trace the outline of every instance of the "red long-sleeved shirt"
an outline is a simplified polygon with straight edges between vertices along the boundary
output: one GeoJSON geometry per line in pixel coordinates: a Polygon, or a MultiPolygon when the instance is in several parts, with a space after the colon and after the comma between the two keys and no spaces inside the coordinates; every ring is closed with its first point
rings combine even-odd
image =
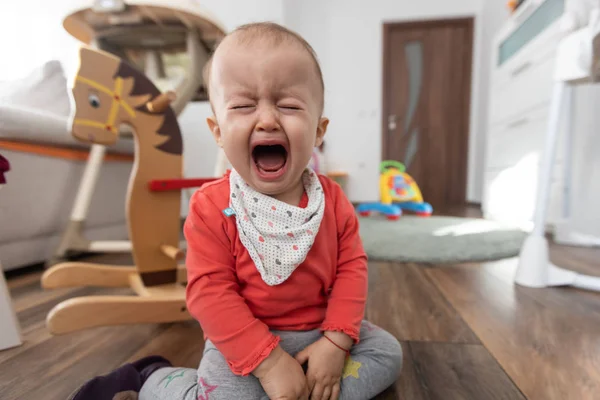
{"type": "MultiPolygon", "coordinates": [[[[325,196],[325,210],[318,234],[305,260],[284,283],[270,287],[263,281],[248,252],[239,239],[234,216],[228,217],[223,212],[229,205],[229,176],[205,185],[193,195],[184,230],[188,244],[186,265],[188,278],[187,303],[191,315],[199,321],[205,334],[224,356],[233,372],[238,375],[249,375],[280,342],[269,330],[307,330],[342,331],[358,342],[360,325],[363,318],[367,292],[367,258],[360,239],[358,221],[353,207],[337,184],[323,176],[319,176],[325,196]]],[[[299,207],[306,207],[308,200],[305,193],[299,207]]]]}

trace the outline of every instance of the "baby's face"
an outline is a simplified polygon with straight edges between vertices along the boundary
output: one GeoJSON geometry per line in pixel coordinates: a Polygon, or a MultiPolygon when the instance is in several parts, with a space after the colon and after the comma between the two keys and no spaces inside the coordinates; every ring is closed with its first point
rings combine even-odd
{"type": "Polygon", "coordinates": [[[216,118],[209,118],[209,125],[217,141],[223,148],[232,166],[250,186],[262,193],[274,196],[283,195],[297,188],[300,183],[302,173],[308,164],[314,147],[320,145],[328,122],[325,118],[321,118],[321,88],[314,64],[309,54],[300,45],[284,43],[277,46],[261,43],[245,46],[235,43],[224,43],[214,59],[211,71],[211,97],[216,118]]]}

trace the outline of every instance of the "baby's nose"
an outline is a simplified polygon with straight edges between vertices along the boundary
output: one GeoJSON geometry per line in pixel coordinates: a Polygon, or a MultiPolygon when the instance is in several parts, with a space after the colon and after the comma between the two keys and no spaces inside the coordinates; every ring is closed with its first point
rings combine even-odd
{"type": "Polygon", "coordinates": [[[276,112],[271,108],[264,107],[266,108],[261,109],[259,113],[257,126],[257,130],[270,132],[271,131],[276,131],[280,129],[280,127],[276,112]]]}

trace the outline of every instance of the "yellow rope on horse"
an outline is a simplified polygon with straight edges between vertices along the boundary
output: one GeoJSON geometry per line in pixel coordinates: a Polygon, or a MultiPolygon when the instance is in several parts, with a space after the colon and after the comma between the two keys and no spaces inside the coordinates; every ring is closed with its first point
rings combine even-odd
{"type": "Polygon", "coordinates": [[[121,77],[117,77],[115,81],[115,88],[112,90],[105,86],[91,79],[77,75],[76,80],[86,84],[94,88],[107,94],[113,98],[113,102],[111,106],[111,112],[109,116],[109,119],[105,125],[112,125],[116,116],[119,105],[123,107],[128,114],[132,117],[135,117],[135,112],[132,107],[128,104],[122,99],[121,94],[123,84],[123,80],[121,77]]]}

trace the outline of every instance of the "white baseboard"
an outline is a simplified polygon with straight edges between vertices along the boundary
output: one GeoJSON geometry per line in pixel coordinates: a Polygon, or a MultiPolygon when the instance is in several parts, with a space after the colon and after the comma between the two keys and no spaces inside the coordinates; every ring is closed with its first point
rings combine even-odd
{"type": "MultiPolygon", "coordinates": [[[[59,245],[61,237],[61,232],[53,235],[37,237],[13,242],[8,242],[0,243],[0,260],[2,260],[3,269],[6,271],[41,262],[46,262],[52,255],[59,245]]],[[[91,228],[84,231],[85,238],[92,240],[125,240],[128,238],[126,222],[123,222],[118,224],[91,228]]]]}
{"type": "Polygon", "coordinates": [[[554,240],[557,244],[581,247],[600,247],[600,237],[598,237],[574,231],[571,227],[568,221],[562,221],[555,224],[554,231],[554,240]]]}

